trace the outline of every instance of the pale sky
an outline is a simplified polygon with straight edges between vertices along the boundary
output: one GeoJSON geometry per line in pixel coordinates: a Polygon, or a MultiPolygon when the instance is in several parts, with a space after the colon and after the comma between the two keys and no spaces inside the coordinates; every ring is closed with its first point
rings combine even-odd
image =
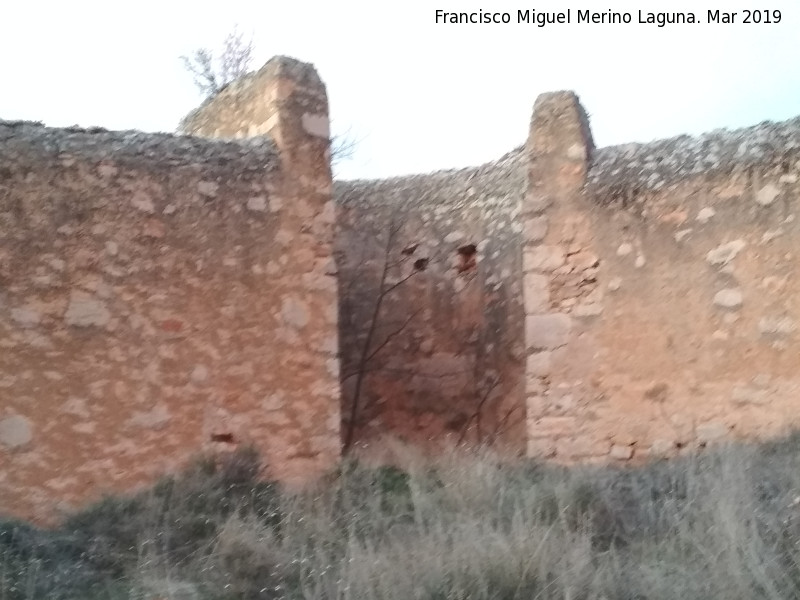
{"type": "Polygon", "coordinates": [[[233,26],[253,35],[258,66],[277,53],[313,63],[328,87],[334,133],[347,132],[359,142],[353,159],[336,167],[340,178],[382,177],[472,165],[496,159],[525,140],[533,102],[539,93],[562,89],[575,90],[589,113],[596,143],[600,146],[745,126],[767,120],[784,120],[800,114],[800,0],[771,0],[768,8],[782,11],[780,24],[707,24],[706,11],[725,7],[742,18],[744,9],[765,3],[733,0],[651,2],[622,0],[578,0],[533,4],[526,0],[452,0],[384,2],[269,0],[95,2],[81,1],[0,0],[0,119],[39,120],[50,126],[74,125],[150,131],[174,131],[180,118],[202,100],[178,58],[203,45],[216,49],[233,26]],[[572,24],[538,26],[516,22],[517,9],[556,10],[579,9],[630,11],[634,21],[628,25],[572,24]],[[510,24],[435,24],[435,9],[451,11],[508,11],[513,18],[510,24]],[[636,23],[641,5],[654,10],[694,11],[702,23],[660,27],[636,23]]]}

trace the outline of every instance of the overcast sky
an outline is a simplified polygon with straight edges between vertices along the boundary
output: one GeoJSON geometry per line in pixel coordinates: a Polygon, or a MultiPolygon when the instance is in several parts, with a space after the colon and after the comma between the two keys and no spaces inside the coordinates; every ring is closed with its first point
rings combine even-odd
{"type": "Polygon", "coordinates": [[[780,24],[706,24],[706,10],[724,8],[743,17],[745,8],[765,3],[715,0],[654,2],[574,0],[537,4],[524,0],[452,0],[380,2],[271,0],[93,2],[81,1],[0,0],[0,119],[38,120],[52,126],[74,125],[173,132],[180,118],[202,100],[177,57],[201,46],[217,47],[236,24],[254,38],[258,66],[277,53],[313,63],[328,87],[334,132],[347,132],[358,141],[355,158],[337,168],[340,177],[378,177],[466,166],[492,160],[525,141],[533,101],[539,93],[561,89],[575,89],[589,113],[596,143],[601,146],[746,125],[800,116],[800,0],[770,0],[768,8],[782,11],[780,24]],[[585,9],[631,11],[634,22],[627,25],[573,24],[538,26],[515,22],[518,9],[562,10],[585,9]],[[466,11],[488,9],[512,13],[512,24],[435,24],[435,10],[466,11]],[[639,6],[653,10],[694,11],[703,23],[660,27],[637,24],[639,6]]]}

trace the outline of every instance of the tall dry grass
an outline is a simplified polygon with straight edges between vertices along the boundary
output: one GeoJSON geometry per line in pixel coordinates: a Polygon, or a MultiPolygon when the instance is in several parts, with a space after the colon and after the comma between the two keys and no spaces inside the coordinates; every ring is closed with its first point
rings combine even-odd
{"type": "Polygon", "coordinates": [[[350,462],[311,493],[290,494],[254,478],[258,466],[254,454],[240,453],[221,465],[206,461],[136,497],[109,499],[72,517],[56,531],[43,531],[11,521],[0,524],[0,600],[60,599],[224,599],[279,598],[325,600],[586,600],[787,599],[800,597],[800,435],[765,446],[721,446],[701,454],[630,469],[548,466],[528,461],[506,462],[483,450],[446,452],[433,463],[407,453],[398,467],[371,467],[350,462]]]}

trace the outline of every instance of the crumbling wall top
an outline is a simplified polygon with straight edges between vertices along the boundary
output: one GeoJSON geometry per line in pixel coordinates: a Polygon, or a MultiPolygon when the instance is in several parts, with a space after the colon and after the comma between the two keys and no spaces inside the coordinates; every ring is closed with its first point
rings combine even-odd
{"type": "Polygon", "coordinates": [[[342,206],[357,208],[381,207],[430,208],[440,207],[455,210],[478,204],[490,204],[494,201],[505,205],[509,199],[518,200],[524,190],[525,170],[523,147],[520,146],[495,161],[475,167],[439,171],[427,174],[419,174],[375,180],[358,180],[338,181],[334,183],[334,196],[342,206]]]}
{"type": "Polygon", "coordinates": [[[146,163],[148,169],[162,169],[201,164],[206,168],[232,169],[237,172],[252,171],[268,172],[279,168],[278,150],[272,140],[266,137],[242,140],[228,141],[162,133],[146,133],[138,131],[111,131],[101,128],[50,128],[37,122],[0,120],[0,159],[6,167],[10,167],[25,156],[24,162],[29,165],[31,153],[52,158],[67,155],[91,162],[110,160],[120,164],[137,165],[146,163]]]}
{"type": "MultiPolygon", "coordinates": [[[[274,56],[257,71],[247,74],[228,84],[204,100],[200,105],[185,116],[178,125],[179,132],[194,133],[202,132],[208,135],[207,129],[218,129],[220,115],[225,115],[225,121],[235,117],[237,112],[244,111],[243,121],[252,121],[253,116],[251,112],[262,105],[266,95],[267,83],[279,79],[288,79],[304,90],[324,93],[324,85],[313,64],[303,62],[287,56],[274,56]]],[[[238,136],[227,135],[224,137],[253,137],[249,134],[238,136]]],[[[216,134],[210,137],[223,137],[216,134]]]]}
{"type": "Polygon", "coordinates": [[[684,135],[643,144],[633,143],[597,149],[593,154],[586,187],[597,201],[604,204],[613,202],[620,191],[656,191],[691,177],[733,172],[733,170],[757,166],[777,166],[788,160],[795,161],[800,159],[800,117],[781,122],[764,122],[754,126],[733,130],[716,130],[695,137],[684,135]]]}

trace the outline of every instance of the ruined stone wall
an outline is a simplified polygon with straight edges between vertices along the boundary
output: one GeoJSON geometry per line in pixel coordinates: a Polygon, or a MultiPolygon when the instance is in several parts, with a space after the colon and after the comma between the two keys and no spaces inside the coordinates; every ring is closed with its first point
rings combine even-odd
{"type": "MultiPolygon", "coordinates": [[[[337,214],[336,251],[340,298],[340,323],[343,399],[343,445],[370,443],[386,433],[414,442],[447,439],[496,439],[524,449],[524,405],[521,386],[524,361],[520,277],[520,225],[517,218],[526,174],[520,149],[494,163],[477,168],[385,180],[337,182],[334,192],[337,214]]],[[[270,121],[263,107],[273,99],[263,83],[270,70],[266,67],[225,88],[184,119],[181,130],[208,137],[235,138],[260,136],[270,121]]],[[[328,136],[327,123],[309,118],[302,124],[328,136]]]]}
{"type": "MultiPolygon", "coordinates": [[[[209,98],[199,107],[187,115],[178,126],[180,132],[209,138],[240,139],[269,135],[274,136],[275,116],[274,106],[287,100],[298,92],[309,91],[313,97],[322,84],[316,71],[308,64],[292,60],[277,61],[273,59],[265,64],[261,69],[233,82],[209,98]],[[276,83],[277,71],[283,72],[284,84],[276,83]]],[[[302,128],[318,137],[326,138],[330,135],[328,114],[320,114],[312,105],[311,110],[300,110],[298,116],[302,128]]]]}
{"type": "Polygon", "coordinates": [[[520,270],[521,266],[519,209],[524,183],[523,155],[518,149],[496,162],[476,168],[376,181],[337,182],[334,195],[339,210],[336,245],[341,295],[340,318],[343,388],[343,431],[354,429],[353,439],[367,445],[386,433],[418,444],[433,441],[490,441],[524,451],[524,405],[521,386],[524,364],[520,270]]]}
{"type": "MultiPolygon", "coordinates": [[[[339,310],[344,443],[368,443],[386,433],[412,441],[501,439],[514,450],[526,446],[528,454],[568,460],[625,460],[673,454],[734,436],[767,436],[798,424],[793,411],[800,357],[796,329],[800,318],[795,260],[800,146],[798,121],[613,148],[595,148],[586,114],[573,93],[559,92],[538,98],[526,147],[483,167],[377,181],[340,182],[335,185],[337,270],[341,293],[339,310]]],[[[200,134],[223,137],[258,136],[269,120],[260,107],[272,96],[264,91],[263,70],[224,90],[185,120],[184,129],[200,134]]],[[[311,119],[304,124],[327,136],[325,123],[311,119]]]]}
{"type": "Polygon", "coordinates": [[[716,132],[697,138],[681,138],[595,150],[582,110],[573,94],[545,94],[537,101],[527,148],[530,172],[524,212],[526,216],[525,283],[529,454],[568,460],[623,460],[672,455],[724,439],[768,437],[800,424],[797,408],[800,374],[798,253],[800,193],[800,120],[762,125],[733,132],[716,132]]]}
{"type": "Polygon", "coordinates": [[[262,452],[269,474],[292,483],[331,468],[338,459],[340,414],[336,284],[332,263],[333,213],[327,139],[303,124],[328,117],[324,88],[309,66],[278,58],[269,64],[273,94],[270,138],[241,142],[98,130],[52,129],[31,123],[0,122],[0,498],[0,512],[45,521],[108,492],[127,490],[177,468],[200,450],[220,450],[251,442],[262,452]]]}

